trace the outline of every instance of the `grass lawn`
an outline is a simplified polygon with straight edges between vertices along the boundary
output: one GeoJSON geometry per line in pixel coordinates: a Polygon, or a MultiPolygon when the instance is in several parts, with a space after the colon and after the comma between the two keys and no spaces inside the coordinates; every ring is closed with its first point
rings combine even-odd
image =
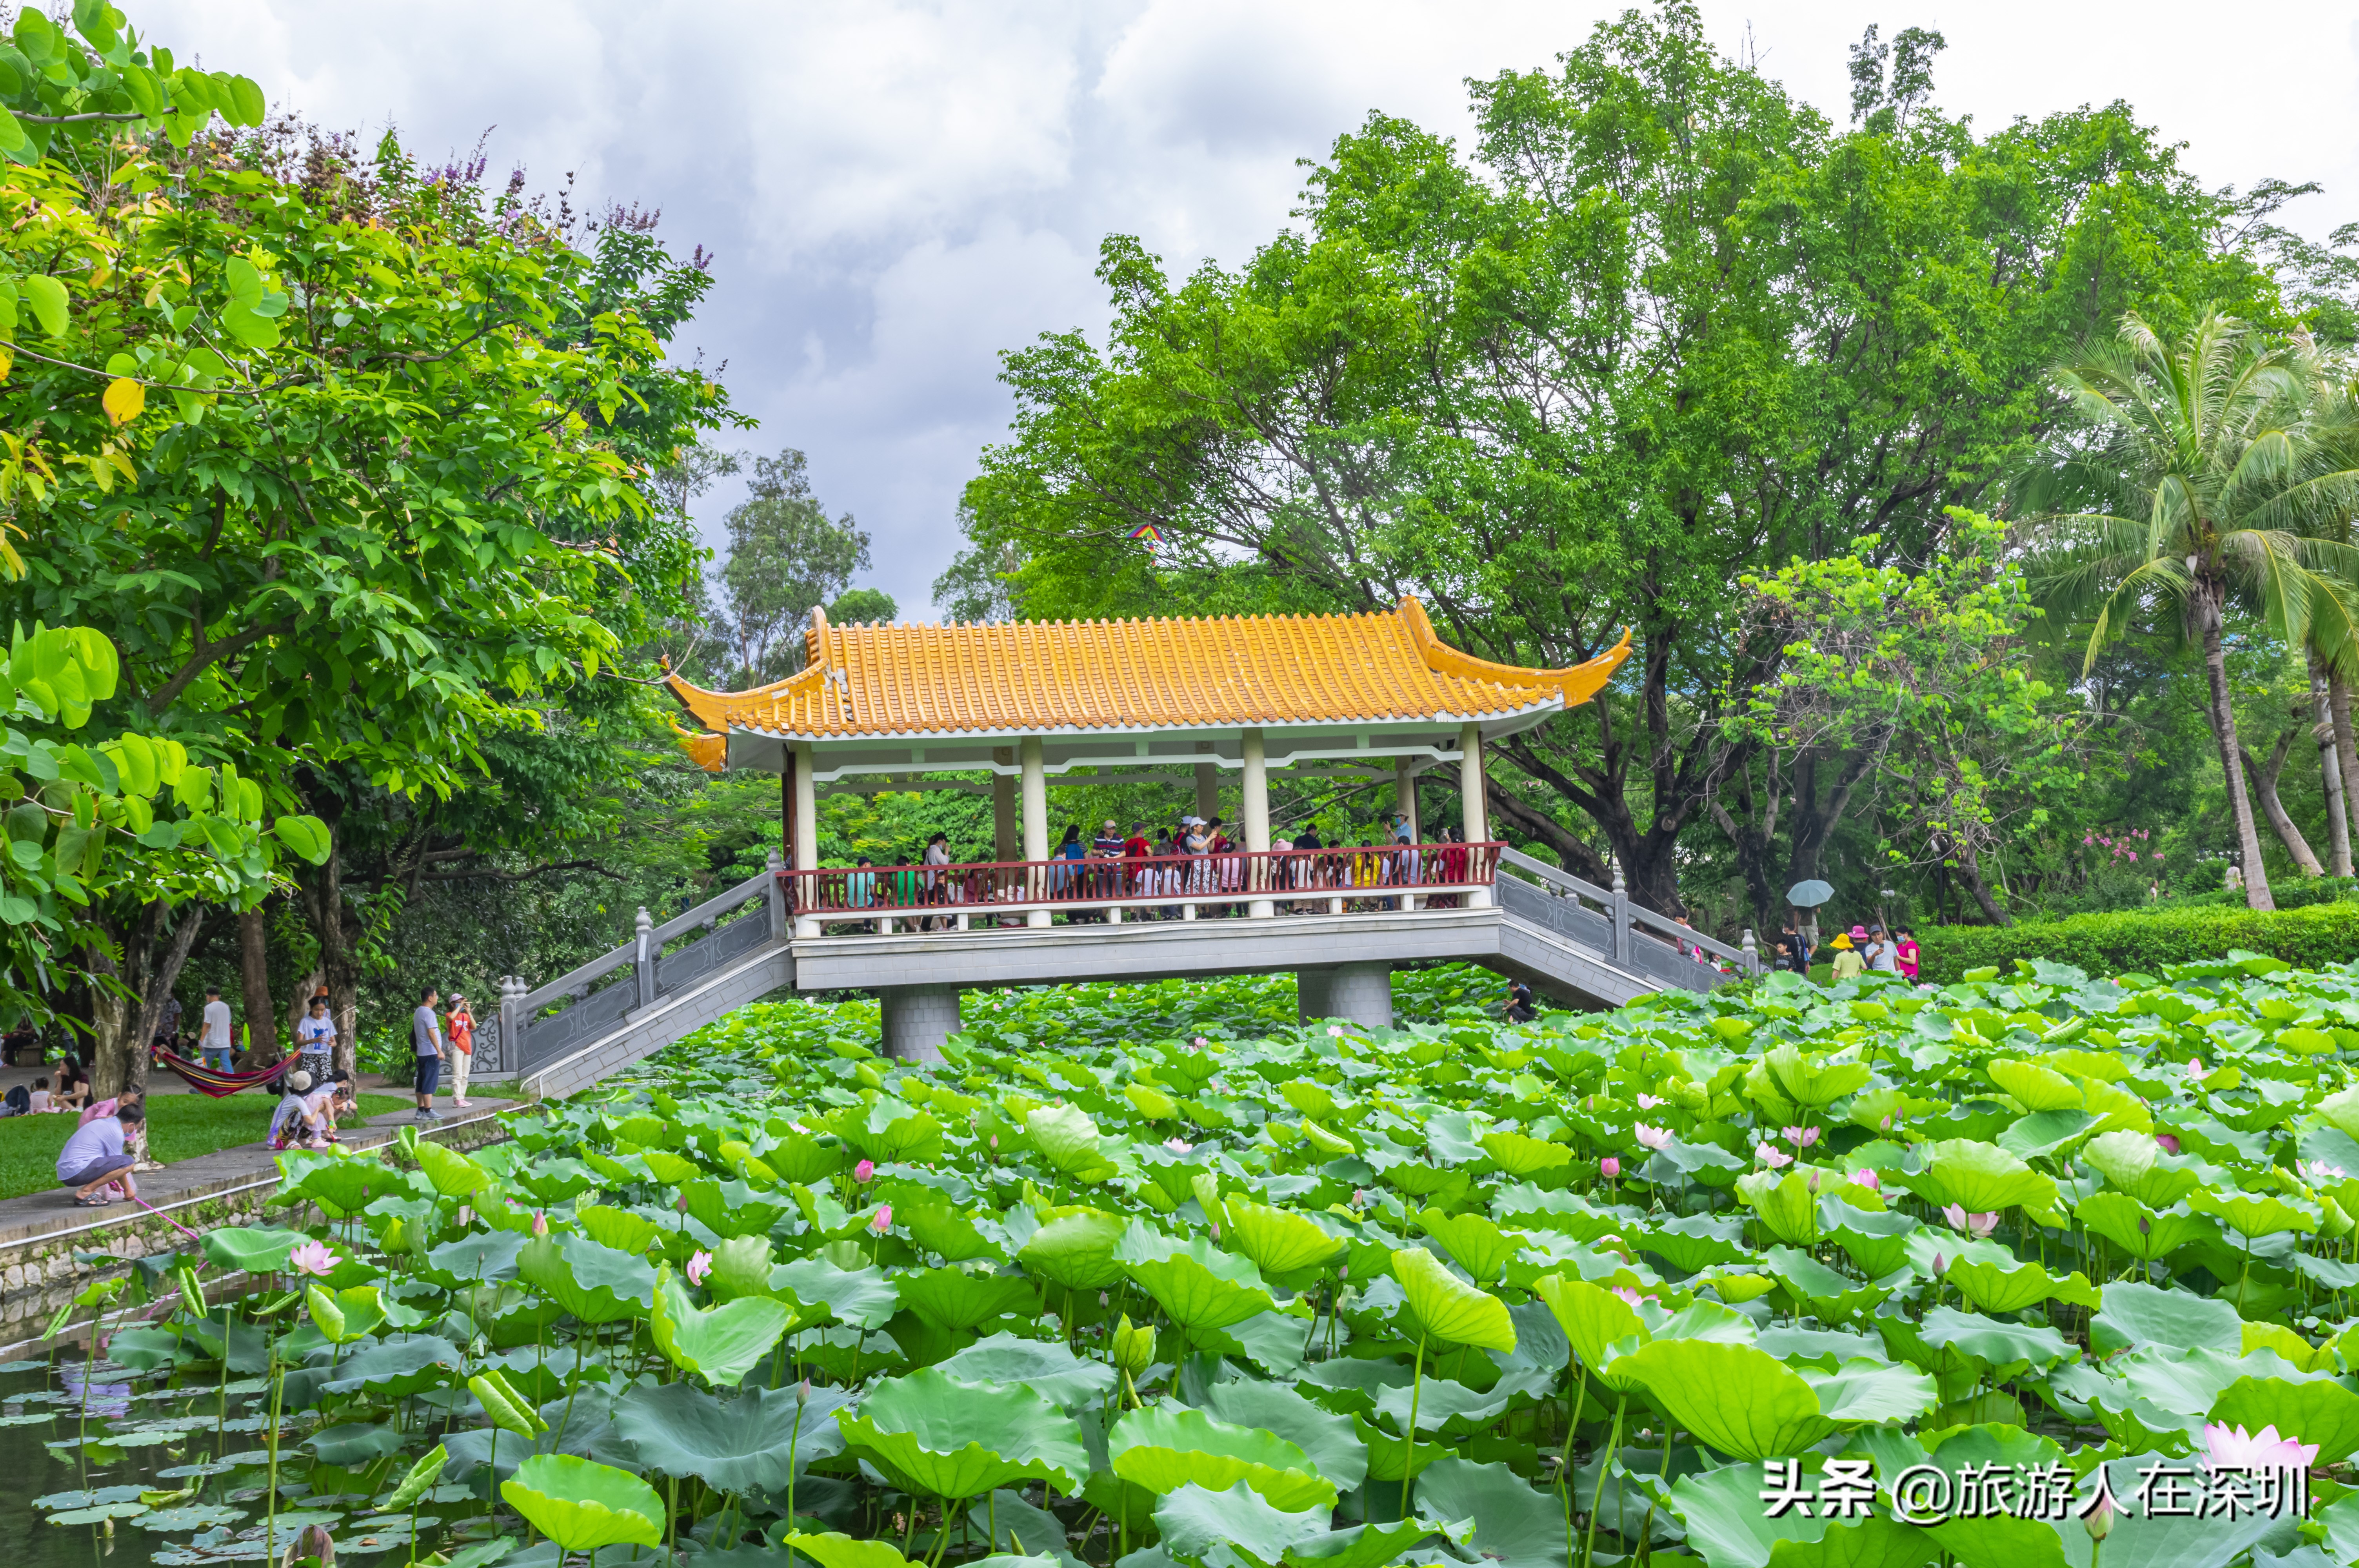
{"type": "MultiPolygon", "coordinates": [[[[274,1096],[250,1091],[215,1099],[194,1094],[154,1096],[147,1101],[151,1157],[168,1163],[263,1140],[277,1101],[274,1096]]],[[[56,1156],[79,1119],[75,1115],[51,1114],[0,1119],[0,1198],[54,1189],[56,1156]]],[[[413,1109],[414,1098],[389,1093],[364,1092],[359,1098],[359,1114],[362,1119],[413,1109]]],[[[470,1099],[491,1100],[496,1098],[476,1089],[470,1099]]]]}

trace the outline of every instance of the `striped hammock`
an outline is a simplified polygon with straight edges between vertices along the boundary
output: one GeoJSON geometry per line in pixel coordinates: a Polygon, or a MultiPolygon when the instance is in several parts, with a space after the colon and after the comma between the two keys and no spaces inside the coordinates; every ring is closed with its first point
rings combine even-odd
{"type": "Polygon", "coordinates": [[[249,1087],[268,1085],[293,1067],[299,1058],[289,1055],[268,1066],[243,1072],[224,1072],[159,1048],[155,1053],[156,1060],[178,1075],[195,1090],[211,1098],[223,1098],[249,1087]]]}

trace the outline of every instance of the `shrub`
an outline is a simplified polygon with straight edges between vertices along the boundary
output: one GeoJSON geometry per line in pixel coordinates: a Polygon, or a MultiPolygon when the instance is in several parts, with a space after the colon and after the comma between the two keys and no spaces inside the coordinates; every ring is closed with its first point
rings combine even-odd
{"type": "Polygon", "coordinates": [[[2312,970],[2359,957],[2359,902],[2337,901],[2267,914],[2240,908],[2190,906],[2082,914],[2055,920],[2023,922],[2012,926],[1945,926],[1919,931],[1921,979],[1936,984],[1957,980],[1966,970],[1993,966],[2007,971],[2015,960],[2042,958],[2075,965],[2093,974],[2160,973],[2163,965],[2217,958],[2232,949],[2250,951],[2312,970]]]}

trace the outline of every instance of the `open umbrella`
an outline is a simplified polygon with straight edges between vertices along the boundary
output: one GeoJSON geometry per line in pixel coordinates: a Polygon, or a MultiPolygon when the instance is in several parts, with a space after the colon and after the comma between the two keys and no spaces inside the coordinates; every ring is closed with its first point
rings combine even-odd
{"type": "Polygon", "coordinates": [[[1829,882],[1819,880],[1808,880],[1796,884],[1786,895],[1788,903],[1798,908],[1816,908],[1824,904],[1832,899],[1834,891],[1829,882]]]}

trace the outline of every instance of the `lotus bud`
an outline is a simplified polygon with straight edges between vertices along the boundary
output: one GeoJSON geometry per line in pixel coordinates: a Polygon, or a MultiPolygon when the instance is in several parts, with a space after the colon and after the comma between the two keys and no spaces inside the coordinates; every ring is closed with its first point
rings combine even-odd
{"type": "Polygon", "coordinates": [[[811,1385],[807,1377],[798,1384],[796,1390],[796,1400],[799,1407],[806,1406],[811,1394],[811,1385]]]}
{"type": "Polygon", "coordinates": [[[1621,1173],[1621,1162],[1617,1157],[1606,1156],[1600,1161],[1600,1173],[1608,1180],[1618,1179],[1621,1173]]]}
{"type": "Polygon", "coordinates": [[[689,1199],[684,1193],[676,1197],[674,1206],[677,1213],[684,1215],[688,1212],[689,1205],[689,1199]]]}
{"type": "Polygon", "coordinates": [[[1135,1326],[1126,1313],[1122,1318],[1113,1336],[1111,1345],[1112,1357],[1117,1367],[1133,1379],[1142,1375],[1151,1364],[1156,1338],[1152,1328],[1135,1326]]]}
{"type": "Polygon", "coordinates": [[[545,1211],[536,1210],[533,1215],[531,1225],[531,1234],[537,1237],[544,1237],[549,1234],[549,1224],[545,1211]]]}
{"type": "Polygon", "coordinates": [[[1849,1180],[1854,1183],[1864,1185],[1872,1191],[1880,1191],[1880,1178],[1873,1169],[1863,1169],[1851,1173],[1849,1180]]]}
{"type": "Polygon", "coordinates": [[[2109,1494],[2101,1493],[2095,1507],[2083,1516],[2084,1528],[2093,1541],[2102,1541],[2111,1530],[2114,1512],[2109,1494]]]}
{"type": "Polygon", "coordinates": [[[1103,1310],[1110,1305],[1110,1294],[1103,1290],[1098,1292],[1098,1303],[1103,1310]]]}
{"type": "Polygon", "coordinates": [[[1937,1249],[1931,1260],[1931,1271],[1934,1276],[1938,1277],[1944,1273],[1947,1266],[1947,1260],[1944,1255],[1937,1249]]]}
{"type": "Polygon", "coordinates": [[[2144,1236],[2150,1235],[2151,1231],[2150,1219],[2142,1216],[2137,1222],[2139,1235],[2144,1236]]]}
{"type": "Polygon", "coordinates": [[[889,1230],[892,1223],[892,1207],[889,1203],[880,1206],[869,1222],[869,1226],[873,1232],[880,1237],[889,1230]]]}
{"type": "Polygon", "coordinates": [[[462,1228],[471,1226],[474,1217],[473,1212],[470,1206],[463,1205],[459,1207],[456,1216],[456,1223],[462,1228]]]}
{"type": "Polygon", "coordinates": [[[864,1184],[872,1179],[875,1173],[875,1164],[872,1160],[863,1159],[855,1166],[853,1173],[855,1182],[864,1184]]]}
{"type": "Polygon", "coordinates": [[[1337,1274],[1339,1281],[1347,1281],[1349,1277],[1349,1267],[1348,1262],[1338,1266],[1337,1274]]]}

